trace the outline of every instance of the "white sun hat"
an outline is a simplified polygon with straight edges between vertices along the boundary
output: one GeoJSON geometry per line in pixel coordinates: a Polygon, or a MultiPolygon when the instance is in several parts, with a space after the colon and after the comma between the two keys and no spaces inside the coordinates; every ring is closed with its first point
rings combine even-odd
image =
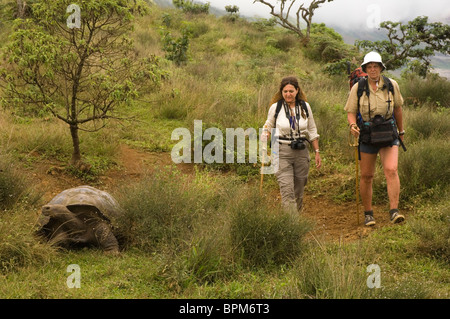
{"type": "Polygon", "coordinates": [[[365,55],[363,63],[361,65],[363,71],[366,72],[365,67],[365,65],[371,62],[375,62],[380,63],[382,67],[382,71],[386,68],[382,61],[381,55],[378,53],[373,51],[371,52],[370,52],[365,55]]]}

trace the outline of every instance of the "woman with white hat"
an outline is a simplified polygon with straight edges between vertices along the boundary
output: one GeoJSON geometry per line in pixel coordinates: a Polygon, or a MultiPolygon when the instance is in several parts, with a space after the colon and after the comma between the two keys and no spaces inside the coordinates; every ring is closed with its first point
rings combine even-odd
{"type": "Polygon", "coordinates": [[[378,52],[369,52],[365,57],[361,67],[367,75],[366,79],[355,84],[352,88],[345,107],[350,130],[352,135],[359,138],[360,164],[361,176],[360,191],[365,217],[365,226],[371,226],[375,225],[372,206],[372,186],[377,157],[379,153],[386,180],[390,207],[390,219],[392,223],[400,223],[406,218],[398,212],[400,189],[400,182],[398,174],[398,147],[403,140],[404,135],[402,111],[403,99],[397,82],[380,74],[386,69],[378,52]]]}

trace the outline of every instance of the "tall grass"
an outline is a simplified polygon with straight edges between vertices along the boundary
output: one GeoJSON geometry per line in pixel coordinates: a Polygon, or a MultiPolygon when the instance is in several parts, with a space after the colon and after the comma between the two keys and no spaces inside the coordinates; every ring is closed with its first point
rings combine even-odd
{"type": "Polygon", "coordinates": [[[30,213],[30,209],[17,208],[9,210],[0,211],[0,273],[5,273],[13,271],[17,271],[24,267],[39,264],[44,264],[49,261],[52,256],[56,253],[48,244],[41,243],[35,235],[36,225],[37,220],[36,215],[30,213]]]}
{"type": "Polygon", "coordinates": [[[17,207],[31,207],[40,200],[41,194],[37,190],[30,187],[30,182],[20,170],[19,166],[14,163],[12,156],[0,153],[0,211],[13,209],[17,207]]]}
{"type": "Polygon", "coordinates": [[[300,295],[304,298],[325,299],[353,299],[368,298],[370,293],[366,283],[368,275],[365,268],[371,263],[367,263],[367,248],[352,245],[346,246],[319,246],[313,245],[300,257],[292,270],[294,281],[291,285],[291,292],[296,296],[300,295]]]}
{"type": "Polygon", "coordinates": [[[402,154],[399,160],[399,174],[401,182],[402,196],[405,200],[412,199],[416,196],[420,195],[424,198],[431,198],[438,199],[445,198],[448,194],[450,177],[449,154],[450,141],[448,139],[434,138],[429,138],[415,143],[408,146],[408,150],[402,154]]]}
{"type": "Polygon", "coordinates": [[[406,141],[408,143],[425,140],[429,138],[434,137],[438,142],[439,140],[446,141],[450,136],[450,109],[442,109],[444,108],[437,109],[424,106],[412,110],[407,107],[405,109],[405,122],[407,130],[406,141]]]}
{"type": "Polygon", "coordinates": [[[244,264],[253,267],[270,267],[289,263],[301,253],[305,246],[304,238],[306,234],[312,227],[312,223],[306,219],[295,216],[285,212],[273,212],[261,201],[260,194],[254,192],[234,204],[232,210],[230,230],[231,241],[236,250],[236,252],[243,260],[244,264]]]}
{"type": "Polygon", "coordinates": [[[408,104],[416,107],[420,107],[424,105],[441,106],[446,108],[450,108],[450,82],[444,78],[441,77],[437,74],[429,74],[425,80],[416,75],[407,75],[401,84],[401,88],[402,94],[408,104]]]}
{"type": "Polygon", "coordinates": [[[417,250],[426,255],[432,256],[438,259],[440,259],[450,264],[450,209],[448,197],[444,200],[443,200],[441,204],[435,207],[432,206],[423,208],[418,214],[416,214],[411,222],[411,228],[414,233],[417,234],[420,240],[417,246],[417,250]]]}

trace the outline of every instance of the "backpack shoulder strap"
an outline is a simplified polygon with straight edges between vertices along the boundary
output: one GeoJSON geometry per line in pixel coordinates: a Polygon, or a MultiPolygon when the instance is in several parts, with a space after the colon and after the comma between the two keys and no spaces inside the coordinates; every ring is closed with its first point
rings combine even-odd
{"type": "Polygon", "coordinates": [[[360,103],[360,99],[363,93],[364,92],[365,92],[367,97],[369,97],[370,93],[370,90],[369,90],[366,77],[362,77],[358,82],[357,95],[357,99],[358,111],[359,113],[360,103]]]}
{"type": "Polygon", "coordinates": [[[392,94],[393,96],[394,94],[394,88],[392,83],[390,79],[387,77],[383,75],[383,80],[386,85],[388,89],[392,94]]]}
{"type": "Polygon", "coordinates": [[[307,119],[309,116],[309,112],[305,101],[304,100],[300,100],[301,108],[305,111],[307,119]]]}
{"type": "MultiPolygon", "coordinates": [[[[275,116],[275,122],[276,122],[278,115],[281,109],[283,104],[283,100],[279,100],[277,103],[277,107],[276,108],[274,118],[275,116]]],[[[309,112],[305,101],[304,100],[300,100],[301,108],[305,111],[307,119],[309,116],[309,112]]]]}
{"type": "Polygon", "coordinates": [[[277,105],[274,117],[275,117],[275,123],[282,106],[282,104],[283,100],[279,100],[277,103],[277,105]]]}

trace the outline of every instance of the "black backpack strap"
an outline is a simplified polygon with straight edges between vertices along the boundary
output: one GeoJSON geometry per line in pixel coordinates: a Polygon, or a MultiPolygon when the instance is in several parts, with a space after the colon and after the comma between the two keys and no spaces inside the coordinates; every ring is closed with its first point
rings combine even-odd
{"type": "Polygon", "coordinates": [[[392,94],[393,96],[394,94],[394,88],[392,83],[390,79],[387,77],[383,75],[383,80],[388,89],[392,94]]]}
{"type": "Polygon", "coordinates": [[[305,101],[304,100],[300,100],[301,106],[304,111],[305,111],[307,119],[309,116],[309,112],[305,101]]]}
{"type": "Polygon", "coordinates": [[[275,119],[275,125],[274,125],[276,128],[276,121],[279,113],[282,107],[283,101],[282,99],[278,101],[277,104],[277,105],[274,117],[275,119]]]}
{"type": "MultiPolygon", "coordinates": [[[[281,109],[282,108],[283,100],[279,100],[277,103],[277,107],[276,108],[274,117],[276,123],[276,120],[281,109]]],[[[305,112],[307,117],[309,117],[309,112],[305,101],[301,100],[300,103],[302,108],[305,112]]]]}
{"type": "Polygon", "coordinates": [[[360,105],[360,99],[362,96],[363,92],[366,92],[366,96],[369,97],[370,93],[370,91],[368,87],[368,82],[366,77],[362,77],[358,82],[357,95],[357,99],[358,111],[359,113],[360,105]]]}
{"type": "MultiPolygon", "coordinates": [[[[358,108],[357,117],[357,124],[361,129],[362,121],[363,123],[362,116],[360,113],[360,99],[362,96],[365,91],[368,98],[370,94],[370,91],[368,87],[368,82],[366,77],[363,77],[358,80],[357,97],[357,104],[358,108]]],[[[358,141],[358,159],[361,160],[360,149],[361,142],[361,138],[359,138],[358,141]]],[[[370,110],[369,113],[370,115],[370,110]]]]}

